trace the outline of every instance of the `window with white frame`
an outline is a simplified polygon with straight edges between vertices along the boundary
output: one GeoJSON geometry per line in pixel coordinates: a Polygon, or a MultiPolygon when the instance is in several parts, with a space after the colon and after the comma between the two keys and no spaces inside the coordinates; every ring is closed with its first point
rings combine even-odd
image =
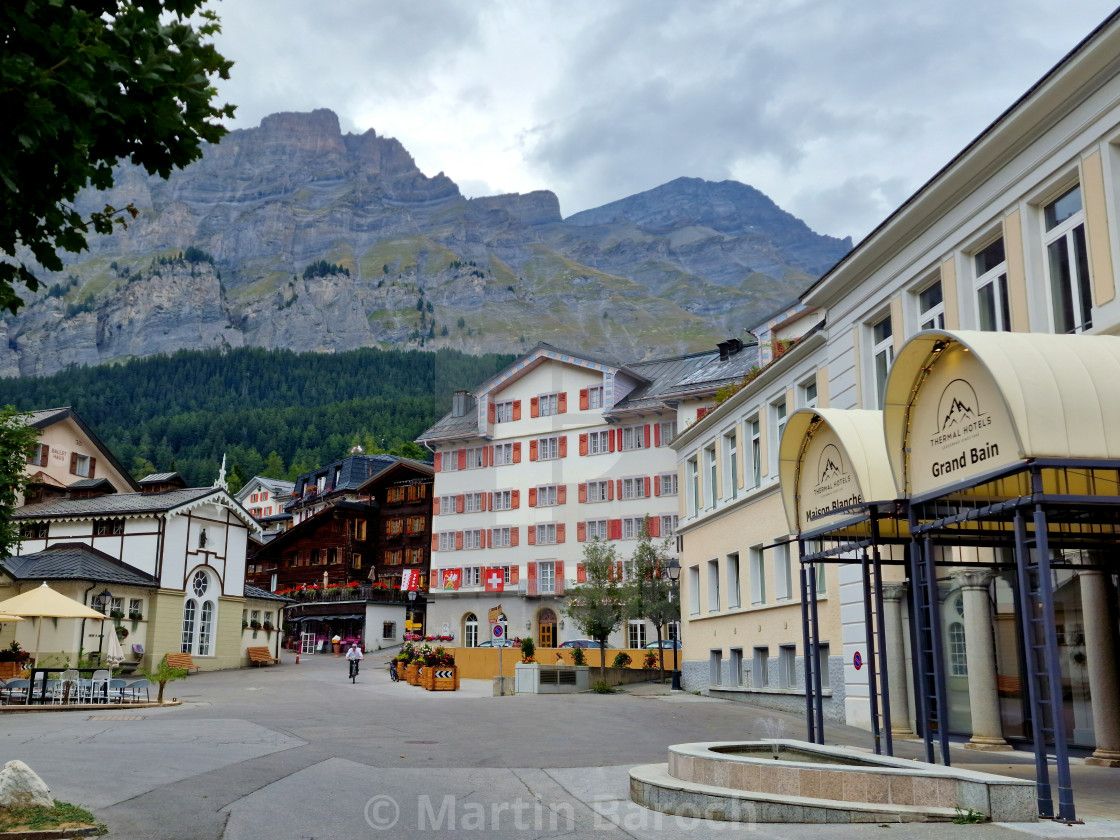
{"type": "Polygon", "coordinates": [[[466,449],[466,469],[474,469],[483,468],[485,465],[485,457],[486,447],[474,447],[466,449]]]}
{"type": "Polygon", "coordinates": [[[130,598],[129,603],[129,609],[128,618],[135,620],[141,620],[143,613],[143,603],[142,599],[130,598]]]}
{"type": "Polygon", "coordinates": [[[796,667],[796,649],[795,645],[789,644],[784,644],[779,647],[779,687],[786,689],[790,689],[795,688],[797,684],[796,667]]]}
{"type": "Polygon", "coordinates": [[[727,590],[727,600],[728,608],[733,609],[739,608],[741,604],[740,559],[738,552],[727,555],[726,562],[727,590]]]}
{"type": "Polygon", "coordinates": [[[776,456],[780,442],[788,417],[787,401],[783,400],[774,404],[773,408],[775,420],[775,454],[776,456]]]}
{"type": "Polygon", "coordinates": [[[646,623],[642,620],[630,620],[628,623],[628,647],[632,649],[641,649],[645,647],[646,641],[646,623]]]}
{"type": "Polygon", "coordinates": [[[556,592],[555,561],[542,561],[538,563],[538,591],[542,594],[548,594],[556,592]]]}
{"type": "Polygon", "coordinates": [[[464,506],[465,512],[479,512],[484,510],[483,493],[479,492],[465,494],[464,506]]]}
{"type": "Polygon", "coordinates": [[[512,508],[512,492],[509,490],[501,490],[492,492],[492,510],[507,510],[512,508]]]}
{"type": "Polygon", "coordinates": [[[513,458],[513,443],[506,443],[504,444],[498,444],[494,445],[494,465],[505,465],[514,463],[513,458]]]}
{"type": "Polygon", "coordinates": [[[645,442],[645,427],[641,425],[636,426],[630,426],[622,428],[622,447],[623,451],[640,449],[644,448],[645,442]]]}
{"type": "Polygon", "coordinates": [[[708,560],[707,567],[708,601],[708,613],[720,612],[720,591],[719,568],[718,560],[708,560]]]}
{"type": "Polygon", "coordinates": [[[1077,333],[1091,328],[1091,286],[1081,190],[1078,184],[1043,208],[1044,234],[1051,299],[1053,330],[1058,333],[1077,333]]]}
{"type": "Polygon", "coordinates": [[[462,586],[466,587],[473,586],[480,586],[482,581],[482,567],[466,567],[462,569],[462,586]]]}
{"type": "Polygon", "coordinates": [[[536,544],[540,545],[556,543],[556,523],[536,524],[536,544]]]}
{"type": "Polygon", "coordinates": [[[538,506],[554,506],[558,504],[558,485],[543,485],[537,487],[536,500],[538,506]]]}
{"type": "Polygon", "coordinates": [[[482,531],[479,529],[472,529],[463,531],[463,549],[478,549],[482,548],[482,531]]]}
{"type": "Polygon", "coordinates": [[[919,330],[938,329],[945,329],[945,319],[943,294],[941,281],[937,280],[924,288],[917,294],[918,314],[919,330]]]}
{"type": "Polygon", "coordinates": [[[457,497],[453,494],[439,496],[440,515],[452,514],[457,512],[457,497]]]}
{"type": "Polygon", "coordinates": [[[607,533],[607,526],[608,520],[604,519],[598,520],[588,520],[586,523],[586,536],[587,540],[592,540],[596,539],[605,540],[608,538],[607,533]]]}
{"type": "Polygon", "coordinates": [[[774,551],[775,585],[775,596],[777,600],[788,600],[793,598],[792,570],[790,546],[789,542],[775,544],[774,551]]]}
{"type": "Polygon", "coordinates": [[[438,534],[438,551],[450,551],[455,550],[455,532],[451,531],[445,531],[438,534]]]}
{"type": "Polygon", "coordinates": [[[90,456],[81,454],[73,455],[74,463],[73,473],[81,477],[89,477],[91,460],[90,456]]]}
{"type": "Polygon", "coordinates": [[[876,409],[884,406],[885,389],[890,368],[893,361],[894,348],[891,316],[889,314],[871,325],[870,329],[872,340],[872,353],[875,388],[876,409]]]}
{"type": "Polygon", "coordinates": [[[688,512],[693,515],[699,512],[701,508],[700,501],[699,474],[699,469],[697,458],[688,459],[686,467],[689,485],[688,486],[689,491],[687,500],[689,508],[688,512]]]}
{"type": "Polygon", "coordinates": [[[588,394],[588,409],[601,409],[604,404],[603,399],[604,391],[603,386],[596,386],[587,388],[588,394]]]}
{"type": "Polygon", "coordinates": [[[679,518],[677,514],[665,514],[660,517],[660,533],[662,537],[674,536],[676,534],[679,518]]]}
{"type": "Polygon", "coordinates": [[[801,387],[801,404],[803,407],[812,408],[816,407],[818,403],[818,387],[815,377],[803,383],[801,387]]]}
{"type": "Polygon", "coordinates": [[[621,481],[622,492],[621,499],[636,499],[645,497],[645,478],[641,477],[634,477],[630,478],[623,478],[621,481]]]}
{"type": "Polygon", "coordinates": [[[610,437],[612,433],[610,430],[593,432],[588,433],[588,450],[589,454],[602,454],[610,451],[610,437]]]}
{"type": "Polygon", "coordinates": [[[739,686],[743,685],[743,653],[742,648],[730,648],[729,675],[730,685],[735,686],[739,686]]]}
{"type": "Polygon", "coordinates": [[[663,446],[668,446],[670,441],[677,435],[677,424],[675,420],[670,421],[664,421],[659,424],[659,432],[660,444],[663,446]]]}
{"type": "Polygon", "coordinates": [[[559,458],[559,437],[549,437],[547,438],[542,438],[538,440],[538,460],[550,460],[559,458]]]}
{"type": "Polygon", "coordinates": [[[628,517],[622,519],[622,539],[638,539],[641,534],[644,521],[644,517],[628,517]]]}
{"type": "Polygon", "coordinates": [[[678,489],[678,477],[676,472],[662,474],[656,477],[659,487],[659,495],[666,496],[672,496],[677,495],[678,489]]]}
{"type": "Polygon", "coordinates": [[[713,508],[716,506],[718,499],[718,489],[717,478],[718,464],[716,454],[716,447],[713,445],[705,449],[704,455],[705,461],[705,476],[707,480],[707,486],[705,495],[708,507],[713,508]]]}
{"type": "Polygon", "coordinates": [[[968,676],[968,670],[967,651],[964,626],[960,621],[955,621],[948,624],[947,632],[948,640],[948,654],[950,665],[950,672],[952,676],[968,676]]]}
{"type": "Polygon", "coordinates": [[[733,430],[723,436],[723,457],[724,463],[725,497],[733,499],[737,497],[738,481],[738,440],[736,431],[733,430]]]}
{"type": "Polygon", "coordinates": [[[975,276],[975,293],[977,328],[984,331],[1010,331],[1011,323],[1004,239],[1000,237],[976,253],[973,257],[975,276]]]}
{"type": "Polygon", "coordinates": [[[762,477],[762,451],[761,426],[759,417],[755,417],[746,421],[750,432],[751,458],[751,473],[749,477],[753,488],[760,488],[762,477]]]}
{"type": "Polygon", "coordinates": [[[591,481],[586,484],[586,497],[588,502],[600,502],[608,500],[609,488],[609,481],[605,480],[591,481]]]}
{"type": "Polygon", "coordinates": [[[761,546],[750,548],[749,563],[749,568],[751,599],[752,605],[760,605],[766,603],[765,570],[765,559],[761,546]]]}
{"type": "Polygon", "coordinates": [[[698,615],[700,612],[700,572],[699,565],[691,565],[688,570],[689,609],[691,615],[698,615]]]}
{"type": "Polygon", "coordinates": [[[551,393],[538,396],[538,413],[540,417],[555,415],[559,413],[559,395],[556,393],[551,393]]]}
{"type": "Polygon", "coordinates": [[[495,404],[495,422],[500,423],[511,422],[513,419],[513,411],[514,405],[513,401],[503,401],[495,404]]]}
{"type": "Polygon", "coordinates": [[[447,450],[442,453],[441,467],[441,471],[445,472],[456,471],[459,469],[458,462],[458,450],[447,450]]]}
{"type": "Polygon", "coordinates": [[[769,648],[765,646],[754,647],[752,669],[752,688],[766,688],[770,686],[769,673],[769,648]]]}
{"type": "Polygon", "coordinates": [[[504,547],[509,547],[511,544],[511,527],[499,527],[493,529],[491,533],[491,546],[495,548],[504,547]]]}

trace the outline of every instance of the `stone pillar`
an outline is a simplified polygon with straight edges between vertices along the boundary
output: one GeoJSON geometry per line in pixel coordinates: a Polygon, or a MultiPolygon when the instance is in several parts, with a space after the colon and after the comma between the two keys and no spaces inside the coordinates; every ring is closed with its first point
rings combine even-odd
{"type": "Polygon", "coordinates": [[[993,631],[988,585],[995,576],[993,572],[981,569],[956,570],[950,574],[962,586],[965,638],[967,653],[970,707],[973,735],[964,748],[988,751],[1013,750],[1003,737],[999,704],[993,631]]]}
{"type": "Polygon", "coordinates": [[[1087,664],[1096,750],[1085,762],[1089,765],[1120,767],[1120,710],[1115,699],[1120,696],[1120,680],[1113,632],[1108,605],[1108,588],[1102,571],[1080,571],[1080,580],[1087,664]]]}
{"type": "Polygon", "coordinates": [[[905,664],[905,653],[907,642],[903,629],[901,604],[907,590],[906,584],[891,583],[882,585],[884,613],[883,618],[886,641],[886,659],[888,671],[888,685],[890,700],[891,732],[896,736],[912,736],[905,664]]]}

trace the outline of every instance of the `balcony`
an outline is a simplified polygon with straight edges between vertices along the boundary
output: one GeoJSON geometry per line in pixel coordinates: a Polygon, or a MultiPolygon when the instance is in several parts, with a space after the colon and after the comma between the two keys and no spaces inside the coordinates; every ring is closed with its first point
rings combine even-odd
{"type": "Polygon", "coordinates": [[[335,586],[324,589],[320,587],[299,589],[291,591],[282,590],[278,592],[298,603],[363,602],[392,603],[408,603],[407,593],[396,589],[387,589],[363,583],[357,586],[335,586]]]}

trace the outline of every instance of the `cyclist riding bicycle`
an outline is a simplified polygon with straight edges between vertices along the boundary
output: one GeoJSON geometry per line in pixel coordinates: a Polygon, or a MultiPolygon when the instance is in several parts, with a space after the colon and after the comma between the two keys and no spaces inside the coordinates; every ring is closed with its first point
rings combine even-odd
{"type": "Polygon", "coordinates": [[[354,643],[345,655],[349,663],[349,677],[353,681],[358,674],[360,661],[365,658],[358,644],[354,643]]]}

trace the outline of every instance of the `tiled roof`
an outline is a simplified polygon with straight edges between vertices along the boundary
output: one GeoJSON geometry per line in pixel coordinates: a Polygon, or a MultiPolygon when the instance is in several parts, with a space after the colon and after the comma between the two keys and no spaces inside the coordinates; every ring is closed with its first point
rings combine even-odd
{"type": "Polygon", "coordinates": [[[385,454],[376,455],[352,455],[300,476],[295,486],[302,488],[309,485],[314,485],[317,478],[326,475],[327,481],[323,496],[342,491],[355,491],[375,476],[400,463],[407,463],[421,466],[430,471],[432,466],[422,462],[385,454]],[[334,483],[335,468],[340,468],[339,479],[334,483]]]}
{"type": "Polygon", "coordinates": [[[275,601],[287,603],[293,600],[291,599],[248,584],[244,585],[244,593],[246,598],[275,601]]]}
{"type": "Polygon", "coordinates": [[[142,478],[139,483],[142,485],[149,484],[166,483],[172,481],[183,481],[182,476],[177,472],[166,472],[164,473],[151,474],[142,478]]]}
{"type": "Polygon", "coordinates": [[[665,393],[686,393],[699,389],[717,388],[729,383],[741,381],[753,368],[758,366],[759,350],[757,343],[745,347],[725,360],[720,360],[717,354],[705,365],[696,369],[680,379],[675,385],[667,389],[665,393]]]}
{"type": "Polygon", "coordinates": [[[128,493],[77,499],[58,499],[25,506],[14,510],[13,519],[35,519],[57,517],[103,516],[164,512],[210,495],[216,492],[215,487],[172,490],[161,493],[128,493]]]}
{"type": "Polygon", "coordinates": [[[294,486],[294,482],[257,476],[254,478],[259,484],[274,493],[283,494],[290,493],[294,486]]]}
{"type": "Polygon", "coordinates": [[[85,436],[101,453],[130,486],[138,490],[139,486],[131,476],[127,469],[119,462],[115,456],[102,442],[96,434],[71,407],[63,407],[41,410],[35,410],[23,413],[28,417],[27,424],[40,429],[69,418],[80,428],[85,436]]]}
{"type": "Polygon", "coordinates": [[[11,557],[4,561],[3,570],[13,578],[19,580],[80,580],[101,583],[149,587],[158,586],[158,580],[153,576],[83,544],[59,544],[32,554],[11,557]]]}
{"type": "Polygon", "coordinates": [[[116,489],[108,479],[102,478],[85,478],[74,482],[67,486],[71,489],[95,489],[104,487],[109,493],[117,493],[116,489]]]}
{"type": "Polygon", "coordinates": [[[443,437],[454,436],[458,433],[466,437],[474,437],[477,433],[477,411],[473,406],[462,417],[454,417],[450,412],[425,431],[417,439],[424,440],[443,437]]]}
{"type": "Polygon", "coordinates": [[[697,371],[706,368],[713,359],[718,360],[718,353],[713,351],[638,363],[626,366],[625,371],[632,372],[650,381],[638,386],[615,405],[613,411],[630,411],[646,408],[654,408],[660,405],[663,395],[674,390],[676,383],[697,371]]]}

